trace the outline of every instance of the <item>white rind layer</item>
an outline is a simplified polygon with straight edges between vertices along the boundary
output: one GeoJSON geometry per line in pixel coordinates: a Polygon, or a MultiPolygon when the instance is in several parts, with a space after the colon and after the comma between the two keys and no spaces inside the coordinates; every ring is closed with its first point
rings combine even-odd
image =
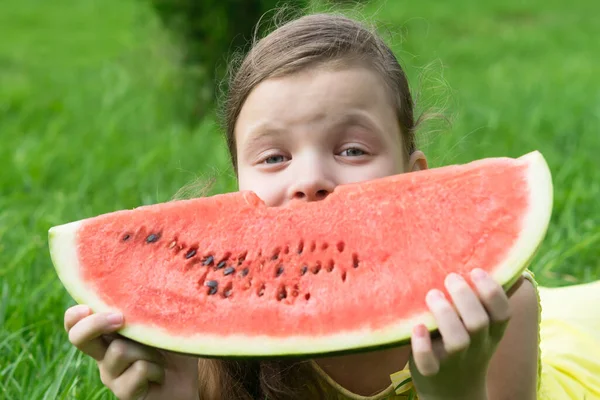
{"type": "MultiPolygon", "coordinates": [[[[381,346],[392,343],[405,342],[410,338],[412,327],[417,323],[424,323],[431,331],[437,327],[431,313],[422,313],[409,320],[404,319],[379,330],[362,329],[319,336],[293,336],[283,337],[232,335],[227,336],[202,334],[181,336],[156,327],[126,322],[126,326],[118,333],[144,344],[177,352],[210,356],[233,356],[242,357],[290,355],[312,353],[331,352],[381,346]]],[[[506,287],[511,285],[520,275],[539,246],[546,232],[551,215],[553,190],[550,171],[544,157],[536,151],[519,158],[528,166],[527,180],[529,187],[531,208],[525,217],[523,228],[515,245],[507,254],[506,259],[496,267],[492,275],[499,282],[506,287]]],[[[50,253],[60,279],[69,293],[78,303],[88,305],[94,312],[119,311],[110,307],[97,296],[93,288],[87,285],[81,278],[79,260],[77,253],[77,231],[83,220],[51,228],[49,232],[50,253]]]]}
{"type": "Polygon", "coordinates": [[[526,268],[545,236],[551,218],[553,203],[553,187],[551,174],[548,164],[540,152],[535,151],[518,158],[528,165],[527,180],[529,187],[529,203],[532,207],[525,216],[519,236],[514,245],[507,254],[505,260],[497,265],[492,276],[496,281],[508,286],[518,279],[522,271],[526,268]]]}

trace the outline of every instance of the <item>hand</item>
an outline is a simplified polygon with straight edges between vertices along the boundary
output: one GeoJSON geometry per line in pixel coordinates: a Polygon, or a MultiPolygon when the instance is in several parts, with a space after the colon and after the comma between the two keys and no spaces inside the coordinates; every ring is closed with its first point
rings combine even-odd
{"type": "Polygon", "coordinates": [[[476,269],[471,272],[471,279],[476,291],[458,274],[449,274],[445,281],[445,286],[451,297],[452,302],[445,298],[444,293],[435,289],[427,293],[426,302],[436,321],[441,338],[432,340],[424,324],[415,326],[412,333],[411,346],[412,350],[410,366],[411,374],[420,399],[426,400],[435,399],[487,399],[486,390],[486,378],[489,362],[506,329],[511,313],[508,298],[502,287],[483,270],[476,269]]]}
{"type": "Polygon", "coordinates": [[[161,399],[182,400],[198,400],[198,359],[152,348],[122,337],[111,335],[123,327],[123,315],[103,313],[93,314],[88,306],[78,305],[68,309],[65,314],[64,323],[70,342],[83,352],[95,359],[99,368],[101,380],[120,400],[157,400],[161,399]]]}

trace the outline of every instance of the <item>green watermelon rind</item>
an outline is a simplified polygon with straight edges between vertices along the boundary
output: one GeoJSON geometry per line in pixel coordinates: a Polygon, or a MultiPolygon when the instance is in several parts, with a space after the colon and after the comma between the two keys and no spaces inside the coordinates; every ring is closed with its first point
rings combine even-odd
{"type": "MultiPolygon", "coordinates": [[[[125,325],[118,333],[140,343],[183,354],[191,354],[217,358],[234,358],[307,357],[313,355],[338,354],[346,354],[398,346],[409,343],[412,329],[415,324],[421,323],[434,333],[437,328],[434,318],[429,312],[424,312],[408,320],[402,320],[383,329],[373,330],[363,328],[350,332],[346,331],[320,337],[310,336],[282,337],[232,335],[222,336],[201,334],[190,336],[178,336],[163,329],[146,325],[131,323],[125,325]]],[[[519,279],[537,252],[547,231],[552,211],[553,193],[552,180],[549,168],[542,154],[535,151],[518,158],[528,166],[527,179],[530,189],[530,202],[533,206],[526,215],[524,224],[518,239],[504,261],[491,270],[492,277],[508,291],[519,279]]],[[[82,220],[54,227],[49,230],[49,244],[51,257],[59,278],[68,292],[78,304],[86,304],[95,312],[119,311],[110,307],[97,296],[93,287],[83,281],[79,275],[79,268],[76,233],[78,228],[86,220],[82,220]]]]}

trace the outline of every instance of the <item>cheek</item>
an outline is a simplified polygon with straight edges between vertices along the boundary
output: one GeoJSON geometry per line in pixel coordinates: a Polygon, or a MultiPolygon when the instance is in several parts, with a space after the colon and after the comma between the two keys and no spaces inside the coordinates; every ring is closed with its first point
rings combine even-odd
{"type": "Polygon", "coordinates": [[[387,170],[389,175],[394,175],[403,173],[407,172],[405,162],[402,151],[399,151],[385,161],[383,168],[387,170]]]}
{"type": "Polygon", "coordinates": [[[399,133],[394,132],[393,138],[387,138],[387,143],[385,152],[380,155],[380,168],[386,171],[388,175],[394,175],[407,172],[407,163],[408,159],[405,154],[405,149],[403,143],[403,139],[399,133]]]}
{"type": "Polygon", "coordinates": [[[404,173],[405,171],[404,165],[402,157],[399,157],[394,154],[380,157],[375,163],[371,164],[365,172],[367,179],[376,179],[399,174],[404,173]]]}
{"type": "Polygon", "coordinates": [[[355,167],[349,168],[342,168],[338,175],[338,184],[344,184],[362,182],[398,174],[403,172],[401,163],[396,163],[390,159],[380,159],[367,165],[356,168],[355,167]]]}
{"type": "Polygon", "coordinates": [[[281,185],[276,182],[272,182],[272,178],[270,179],[255,171],[240,170],[238,174],[238,187],[240,191],[254,191],[260,199],[264,201],[267,206],[276,206],[281,196],[281,185]]]}
{"type": "Polygon", "coordinates": [[[388,168],[392,171],[391,175],[398,174],[407,172],[407,162],[408,160],[405,154],[405,150],[401,143],[397,143],[393,148],[395,149],[393,153],[389,155],[390,159],[386,162],[390,165],[388,168]]]}

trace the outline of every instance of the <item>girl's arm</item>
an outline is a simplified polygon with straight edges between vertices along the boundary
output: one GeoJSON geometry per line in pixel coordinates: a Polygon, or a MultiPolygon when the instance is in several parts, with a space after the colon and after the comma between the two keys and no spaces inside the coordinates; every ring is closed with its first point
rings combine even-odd
{"type": "Polygon", "coordinates": [[[487,378],[487,391],[489,400],[506,400],[511,399],[536,400],[536,395],[538,368],[538,347],[539,317],[538,296],[533,284],[524,278],[519,285],[510,296],[509,300],[512,311],[512,317],[500,342],[490,362],[487,378]]]}
{"type": "MultiPolygon", "coordinates": [[[[490,281],[488,277],[482,286],[493,289],[495,302],[510,311],[510,319],[496,345],[484,344],[490,340],[473,335],[471,341],[450,360],[443,360],[436,370],[427,372],[427,377],[419,374],[412,358],[411,365],[413,381],[419,390],[419,398],[425,400],[535,400],[537,383],[538,341],[539,314],[537,293],[531,282],[522,278],[509,293],[508,299],[500,286],[490,281]],[[479,371],[484,371],[487,366],[487,373],[477,377],[479,371]]],[[[363,353],[325,358],[314,360],[338,385],[360,396],[370,396],[389,386],[389,375],[405,365],[411,351],[410,346],[369,353],[363,353]]],[[[434,347],[438,350],[445,344],[442,340],[437,339],[434,347]]],[[[461,332],[449,332],[447,339],[454,342],[452,336],[461,332]]],[[[448,303],[445,311],[455,313],[448,303]]],[[[462,331],[462,337],[468,333],[462,331]]]]}

